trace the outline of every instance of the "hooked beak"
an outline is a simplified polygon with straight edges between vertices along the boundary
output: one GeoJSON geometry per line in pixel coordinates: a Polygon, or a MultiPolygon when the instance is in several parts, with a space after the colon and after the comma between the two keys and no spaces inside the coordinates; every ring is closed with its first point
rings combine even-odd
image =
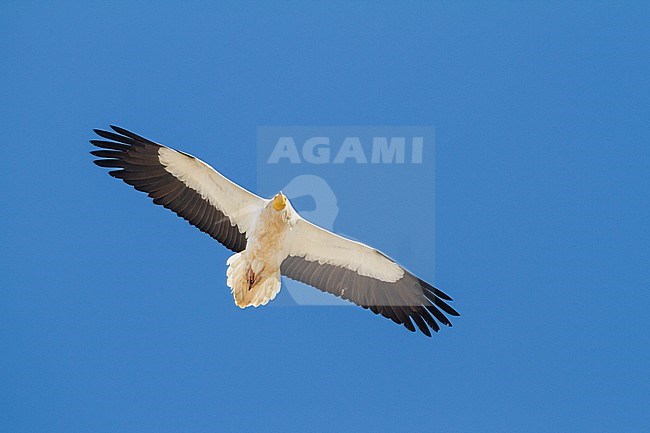
{"type": "Polygon", "coordinates": [[[276,211],[281,211],[286,208],[287,198],[282,193],[278,193],[273,199],[273,206],[276,211]]]}

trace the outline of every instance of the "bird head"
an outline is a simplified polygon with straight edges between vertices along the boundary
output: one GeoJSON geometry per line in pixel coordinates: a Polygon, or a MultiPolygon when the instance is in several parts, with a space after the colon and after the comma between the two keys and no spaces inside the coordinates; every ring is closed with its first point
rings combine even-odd
{"type": "Polygon", "coordinates": [[[287,204],[287,197],[281,192],[274,196],[273,201],[272,199],[273,204],[273,208],[277,211],[281,211],[285,209],[287,204]]]}

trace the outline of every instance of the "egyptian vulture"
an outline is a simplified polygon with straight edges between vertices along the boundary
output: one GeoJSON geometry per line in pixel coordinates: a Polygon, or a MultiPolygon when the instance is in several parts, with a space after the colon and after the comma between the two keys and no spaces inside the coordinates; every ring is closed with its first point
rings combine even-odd
{"type": "Polygon", "coordinates": [[[427,336],[440,329],[440,324],[452,326],[446,315],[455,316],[459,315],[447,302],[452,300],[449,296],[411,273],[381,252],[365,244],[347,239],[317,226],[302,218],[293,208],[286,196],[280,192],[271,199],[264,199],[237,185],[197,158],[149,140],[117,126],[110,126],[113,131],[93,130],[103,140],[90,140],[91,144],[102,149],[92,151],[97,166],[114,169],[108,173],[150,196],[154,203],[168,208],[234,252],[227,262],[227,283],[239,308],[264,306],[279,293],[282,275],[330,293],[390,319],[412,331],[417,327],[427,336]]]}

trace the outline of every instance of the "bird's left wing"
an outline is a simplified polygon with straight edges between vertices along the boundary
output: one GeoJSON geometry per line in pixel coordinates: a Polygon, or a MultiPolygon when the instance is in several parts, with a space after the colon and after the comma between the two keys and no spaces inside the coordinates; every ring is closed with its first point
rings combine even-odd
{"type": "Polygon", "coordinates": [[[110,125],[114,132],[95,129],[94,132],[105,140],[90,140],[93,145],[102,149],[90,152],[101,159],[93,161],[99,166],[117,169],[109,172],[110,175],[123,181],[153,198],[154,203],[168,208],[233,251],[238,252],[246,248],[247,232],[251,229],[256,217],[265,204],[265,200],[237,185],[200,160],[190,155],[159,144],[119,127],[110,125]]]}
{"type": "Polygon", "coordinates": [[[340,236],[319,227],[299,217],[293,230],[289,255],[280,266],[282,275],[312,286],[322,291],[328,292],[386,317],[414,332],[413,321],[424,334],[431,336],[429,328],[435,331],[441,329],[436,321],[451,327],[451,323],[444,313],[453,316],[460,315],[445,302],[452,300],[448,295],[415,276],[379,251],[367,245],[340,236]]]}

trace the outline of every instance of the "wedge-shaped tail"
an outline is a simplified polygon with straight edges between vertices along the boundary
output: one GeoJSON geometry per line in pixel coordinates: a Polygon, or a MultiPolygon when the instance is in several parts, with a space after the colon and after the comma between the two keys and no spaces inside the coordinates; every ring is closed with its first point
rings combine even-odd
{"type": "Polygon", "coordinates": [[[234,298],[236,305],[243,309],[250,306],[257,307],[263,305],[274,299],[279,292],[281,287],[281,277],[279,269],[273,274],[260,280],[251,275],[250,266],[243,253],[236,253],[229,258],[227,262],[228,266],[227,273],[227,284],[230,288],[234,298]]]}

